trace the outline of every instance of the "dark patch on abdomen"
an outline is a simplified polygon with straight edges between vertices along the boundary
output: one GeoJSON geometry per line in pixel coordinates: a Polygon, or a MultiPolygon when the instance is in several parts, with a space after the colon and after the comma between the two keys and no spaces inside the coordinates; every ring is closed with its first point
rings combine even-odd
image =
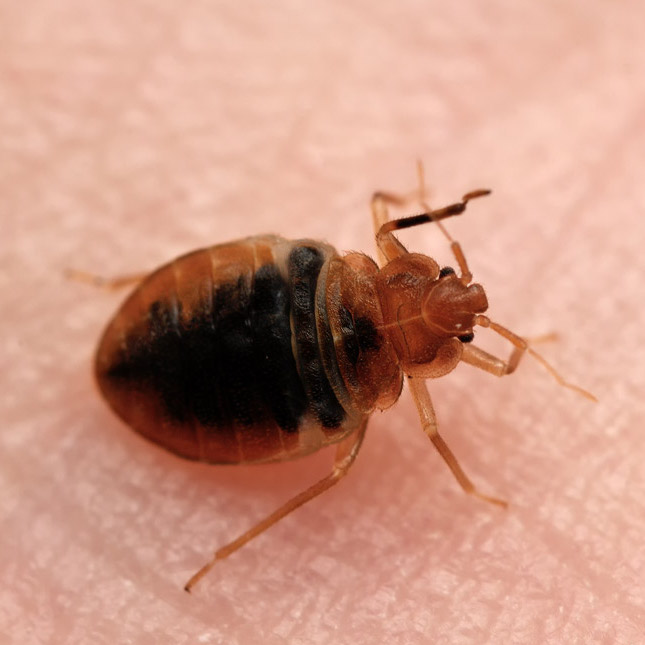
{"type": "Polygon", "coordinates": [[[315,248],[307,246],[297,246],[290,253],[288,263],[292,311],[300,373],[309,396],[310,407],[321,424],[327,428],[336,428],[340,426],[345,417],[345,411],[338,401],[325,373],[319,350],[316,325],[315,296],[318,277],[324,261],[324,255],[315,248]]]}
{"type": "Polygon", "coordinates": [[[245,276],[234,282],[216,285],[211,305],[207,303],[184,323],[169,301],[155,301],[149,308],[149,331],[145,336],[133,335],[127,339],[127,350],[108,372],[107,376],[125,387],[134,387],[158,398],[172,421],[181,424],[195,421],[206,427],[230,427],[234,425],[264,427],[274,422],[285,431],[296,431],[307,408],[307,399],[297,371],[291,345],[289,288],[274,265],[265,265],[256,271],[252,285],[245,276]]]}
{"type": "Polygon", "coordinates": [[[307,406],[306,394],[297,371],[291,343],[290,304],[288,288],[275,266],[267,265],[262,267],[256,272],[252,300],[252,323],[254,337],[256,376],[259,390],[263,399],[268,405],[278,425],[285,431],[296,431],[307,406]]]}

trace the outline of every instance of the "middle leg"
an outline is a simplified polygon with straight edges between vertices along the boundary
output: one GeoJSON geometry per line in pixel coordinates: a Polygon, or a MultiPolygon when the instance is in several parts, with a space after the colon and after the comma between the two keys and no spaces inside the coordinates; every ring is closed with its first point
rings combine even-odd
{"type": "Polygon", "coordinates": [[[484,494],[476,487],[465,473],[454,455],[439,433],[435,414],[431,399],[424,380],[410,377],[406,377],[416,405],[424,430],[464,491],[483,500],[506,508],[508,503],[503,500],[484,494]]]}

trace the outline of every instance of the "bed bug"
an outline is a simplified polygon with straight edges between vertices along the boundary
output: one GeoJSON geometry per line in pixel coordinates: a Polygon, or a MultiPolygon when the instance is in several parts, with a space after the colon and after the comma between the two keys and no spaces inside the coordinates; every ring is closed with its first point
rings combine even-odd
{"type": "Polygon", "coordinates": [[[333,467],[329,475],[295,497],[216,553],[185,585],[187,591],[212,567],[291,512],[338,482],[347,472],[359,452],[370,413],[394,405],[406,380],[418,409],[422,427],[465,492],[504,507],[506,502],[483,493],[472,483],[440,435],[426,380],[445,376],[462,361],[497,376],[511,374],[527,351],[539,360],[561,384],[592,398],[588,392],[568,383],[521,337],[483,315],[489,306],[483,287],[474,282],[460,244],[449,236],[440,220],[464,213],[469,202],[490,193],[486,189],[469,192],[458,202],[432,211],[424,201],[421,169],[419,199],[425,213],[389,220],[388,206],[406,201],[390,193],[374,193],[371,204],[380,264],[358,252],[341,256],[328,244],[307,239],[289,240],[275,235],[257,236],[198,250],[173,260],[147,276],[105,281],[110,287],[141,280],[107,326],[96,353],[95,372],[100,391],[118,416],[140,434],[181,457],[218,464],[245,464],[281,461],[304,456],[328,445],[337,444],[333,467]],[[459,270],[439,266],[432,257],[408,251],[394,235],[395,231],[434,222],[447,238],[459,270]],[[475,327],[489,328],[509,341],[513,350],[506,361],[473,345],[475,327]]]}

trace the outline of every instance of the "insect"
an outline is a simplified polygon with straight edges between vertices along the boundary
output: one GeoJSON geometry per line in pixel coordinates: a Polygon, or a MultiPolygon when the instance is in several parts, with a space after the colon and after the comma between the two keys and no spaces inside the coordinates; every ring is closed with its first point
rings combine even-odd
{"type": "MultiPolygon", "coordinates": [[[[330,474],[302,492],[217,552],[185,585],[187,592],[218,561],[230,555],[295,509],[330,488],[346,474],[358,454],[371,412],[393,406],[407,380],[424,430],[464,491],[501,507],[506,502],[481,492],[470,480],[440,435],[426,380],[443,376],[463,361],[498,377],[513,373],[526,352],[533,355],[563,385],[593,399],[592,394],[566,382],[525,340],[483,314],[489,306],[483,287],[474,282],[460,244],[451,238],[440,221],[463,213],[471,201],[489,194],[487,190],[470,191],[458,202],[432,211],[424,201],[421,168],[419,198],[425,213],[389,220],[388,206],[402,205],[404,199],[388,193],[375,193],[371,204],[380,264],[361,253],[338,254],[329,244],[311,240],[289,240],[274,235],[258,236],[194,251],[165,265],[143,278],[108,324],[96,352],[95,373],[102,394],[119,417],[143,436],[182,457],[219,464],[263,463],[300,457],[334,443],[338,447],[330,474]],[[395,231],[434,222],[447,238],[459,270],[440,266],[430,256],[409,252],[395,236],[395,231]],[[510,342],[512,350],[506,361],[473,345],[475,327],[489,328],[510,342]]],[[[119,287],[130,279],[119,279],[107,284],[119,287]]]]}

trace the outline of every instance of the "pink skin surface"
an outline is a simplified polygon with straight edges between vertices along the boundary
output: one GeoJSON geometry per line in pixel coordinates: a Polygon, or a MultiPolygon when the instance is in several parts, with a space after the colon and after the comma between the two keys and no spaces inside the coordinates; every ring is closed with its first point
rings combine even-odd
{"type": "MultiPolygon", "coordinates": [[[[433,2],[297,4],[96,2],[5,3],[0,24],[1,346],[0,399],[0,641],[4,643],[178,644],[573,643],[645,643],[645,362],[643,330],[645,294],[645,50],[642,46],[643,11],[640,3],[433,2]],[[424,159],[433,204],[442,205],[479,186],[495,190],[447,225],[466,251],[474,276],[487,289],[491,317],[523,335],[560,332],[560,341],[538,348],[570,379],[600,396],[596,405],[556,385],[536,362],[527,358],[516,374],[501,381],[465,365],[430,385],[442,432],[475,483],[511,501],[507,512],[464,495],[424,435],[407,392],[390,411],[373,416],[362,452],[346,480],[219,565],[189,596],[181,587],[210,553],[328,471],[333,450],[285,465],[216,467],[185,462],[137,437],[111,414],[91,382],[91,356],[103,326],[124,296],[63,279],[68,266],[110,276],[146,270],[192,248],[265,232],[329,240],[340,250],[374,250],[368,202],[373,189],[414,189],[416,158],[424,159]]],[[[400,235],[411,248],[453,264],[441,235],[429,225],[400,235]]],[[[477,343],[504,355],[510,348],[487,331],[478,332],[477,343]]]]}

